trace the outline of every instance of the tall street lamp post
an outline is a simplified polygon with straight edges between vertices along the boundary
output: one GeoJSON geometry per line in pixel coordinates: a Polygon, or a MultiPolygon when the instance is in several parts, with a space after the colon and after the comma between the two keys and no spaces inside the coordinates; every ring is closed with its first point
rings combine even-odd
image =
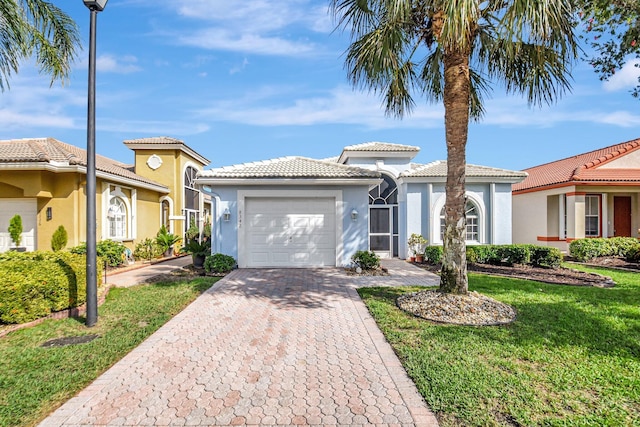
{"type": "Polygon", "coordinates": [[[86,246],[87,250],[86,257],[86,327],[93,327],[97,321],[97,281],[96,220],[96,161],[95,138],[95,87],[96,65],[96,31],[97,13],[104,9],[108,0],[83,0],[84,4],[90,9],[90,32],[88,78],[88,104],[87,127],[87,165],[86,188],[86,246]]]}

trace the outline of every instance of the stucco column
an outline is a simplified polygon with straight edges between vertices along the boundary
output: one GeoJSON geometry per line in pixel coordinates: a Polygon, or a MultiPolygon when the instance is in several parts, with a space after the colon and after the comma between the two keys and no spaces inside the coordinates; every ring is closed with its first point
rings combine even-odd
{"type": "Polygon", "coordinates": [[[585,193],[572,192],[566,194],[567,202],[567,240],[573,240],[583,238],[585,237],[585,193]]]}

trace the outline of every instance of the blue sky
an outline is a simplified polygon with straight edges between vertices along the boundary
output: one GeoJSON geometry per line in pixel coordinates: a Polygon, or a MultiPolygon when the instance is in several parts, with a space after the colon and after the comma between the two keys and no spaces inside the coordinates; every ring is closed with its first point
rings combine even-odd
{"type": "MultiPolygon", "coordinates": [[[[169,136],[181,139],[211,161],[209,168],[291,155],[320,158],[338,155],[343,147],[372,140],[420,146],[421,150],[415,161],[423,163],[446,158],[443,107],[416,98],[418,105],[412,115],[401,120],[386,118],[378,96],[350,88],[343,65],[343,54],[349,43],[348,35],[333,31],[333,22],[327,11],[328,0],[123,0],[110,0],[105,10],[98,15],[97,129],[97,153],[130,164],[134,154],[122,144],[122,140],[154,136],[169,136]]],[[[471,124],[467,152],[467,162],[517,170],[640,137],[640,102],[629,95],[640,70],[631,63],[608,83],[600,82],[587,63],[578,63],[573,70],[573,91],[552,107],[530,108],[522,98],[506,95],[497,87],[486,103],[487,114],[481,122],[471,124]]],[[[50,88],[48,79],[27,63],[10,81],[11,88],[0,95],[0,139],[39,137],[52,137],[86,149],[87,66],[89,13],[80,0],[55,1],[78,22],[85,50],[80,52],[69,82],[63,87],[57,83],[50,88]]]]}

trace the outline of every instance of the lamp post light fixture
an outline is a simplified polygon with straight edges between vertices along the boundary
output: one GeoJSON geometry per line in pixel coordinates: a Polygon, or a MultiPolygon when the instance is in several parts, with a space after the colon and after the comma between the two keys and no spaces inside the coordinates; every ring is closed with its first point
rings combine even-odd
{"type": "Polygon", "coordinates": [[[104,10],[108,0],[83,0],[84,4],[90,11],[90,31],[88,77],[88,103],[87,126],[87,159],[86,202],[86,315],[86,327],[93,327],[97,321],[97,280],[96,219],[96,160],[95,137],[95,87],[96,65],[96,33],[97,13],[104,10]]]}

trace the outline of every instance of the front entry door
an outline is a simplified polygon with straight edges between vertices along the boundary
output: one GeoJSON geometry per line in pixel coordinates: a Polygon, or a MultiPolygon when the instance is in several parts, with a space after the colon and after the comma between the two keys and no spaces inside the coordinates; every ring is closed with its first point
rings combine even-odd
{"type": "Polygon", "coordinates": [[[631,237],[631,197],[627,196],[614,196],[614,237],[631,237]]]}
{"type": "Polygon", "coordinates": [[[370,206],[370,250],[373,251],[382,258],[387,258],[391,256],[391,212],[390,206],[370,206]]]}

